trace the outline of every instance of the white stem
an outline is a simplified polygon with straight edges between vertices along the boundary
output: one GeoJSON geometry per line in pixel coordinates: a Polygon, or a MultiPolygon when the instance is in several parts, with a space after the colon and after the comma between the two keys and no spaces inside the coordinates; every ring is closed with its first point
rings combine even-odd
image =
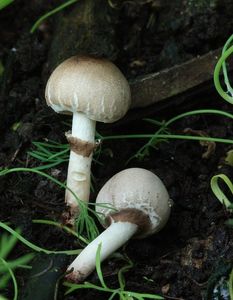
{"type": "MultiPolygon", "coordinates": [[[[68,170],[67,179],[67,186],[77,195],[79,199],[87,202],[89,201],[90,187],[90,173],[92,158],[92,154],[88,157],[76,153],[71,150],[70,155],[68,170]]],[[[87,118],[84,113],[75,112],[77,113],[73,113],[72,130],[72,137],[80,139],[85,142],[94,143],[95,141],[95,126],[96,122],[87,118]]],[[[66,195],[65,197],[67,205],[71,208],[71,216],[73,212],[75,215],[78,211],[78,205],[77,201],[70,191],[66,189],[66,195]]]]}
{"type": "Polygon", "coordinates": [[[111,224],[108,228],[87,246],[81,253],[71,264],[68,268],[68,271],[73,268],[72,273],[68,274],[67,277],[69,280],[77,282],[83,281],[95,268],[96,264],[96,255],[98,247],[101,244],[100,260],[101,262],[123,245],[137,232],[138,226],[135,224],[127,222],[117,222],[111,224]]]}

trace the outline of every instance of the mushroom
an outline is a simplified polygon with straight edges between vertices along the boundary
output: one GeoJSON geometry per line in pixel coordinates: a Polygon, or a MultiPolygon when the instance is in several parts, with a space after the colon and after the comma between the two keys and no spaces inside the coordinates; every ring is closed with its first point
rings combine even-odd
{"type": "Polygon", "coordinates": [[[96,204],[96,211],[104,217],[105,231],[89,244],[73,262],[69,265],[66,277],[69,281],[76,282],[82,281],[95,269],[96,261],[96,255],[98,247],[101,243],[100,261],[102,261],[127,242],[131,237],[140,238],[144,238],[159,231],[164,226],[168,219],[170,214],[171,204],[167,190],[161,180],[154,174],[147,170],[139,168],[131,168],[122,171],[113,176],[102,188],[97,197],[96,204]],[[113,209],[109,208],[110,204],[113,209]]]}
{"type": "MultiPolygon", "coordinates": [[[[48,104],[56,113],[73,114],[72,131],[66,134],[71,149],[68,169],[67,182],[67,187],[73,191],[80,200],[88,202],[90,191],[90,171],[93,151],[96,147],[95,140],[95,129],[96,121],[107,123],[114,122],[123,117],[126,113],[130,105],[131,99],[129,84],[124,76],[118,68],[112,63],[105,59],[85,56],[73,56],[62,63],[53,71],[47,83],[45,97],[48,104]]],[[[74,195],[67,188],[66,193],[65,200],[69,208],[69,216],[65,223],[74,224],[75,218],[78,213],[78,203],[74,195]]]]}

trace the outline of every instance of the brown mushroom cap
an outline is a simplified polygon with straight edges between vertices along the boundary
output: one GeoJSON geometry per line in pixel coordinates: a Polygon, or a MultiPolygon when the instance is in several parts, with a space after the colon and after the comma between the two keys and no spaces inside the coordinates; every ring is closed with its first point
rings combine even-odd
{"type": "Polygon", "coordinates": [[[96,204],[108,204],[120,212],[116,213],[114,210],[101,206],[96,205],[96,211],[103,214],[108,222],[109,216],[115,221],[126,221],[137,224],[139,227],[139,237],[144,237],[160,230],[164,226],[168,219],[170,214],[171,204],[167,190],[161,180],[153,173],[147,170],[139,168],[131,168],[122,171],[113,176],[102,188],[99,193],[96,200],[96,204]],[[144,216],[147,216],[147,224],[145,224],[146,221],[144,216]],[[139,214],[138,212],[142,212],[144,214],[139,214]],[[144,228],[140,228],[141,225],[144,228]]]}
{"type": "Polygon", "coordinates": [[[82,112],[86,114],[89,119],[109,123],[116,121],[124,116],[129,108],[131,99],[129,84],[119,69],[112,63],[105,59],[81,56],[73,56],[62,63],[54,70],[49,79],[47,84],[45,97],[48,105],[52,107],[56,112],[63,113],[67,113],[82,112]]]}

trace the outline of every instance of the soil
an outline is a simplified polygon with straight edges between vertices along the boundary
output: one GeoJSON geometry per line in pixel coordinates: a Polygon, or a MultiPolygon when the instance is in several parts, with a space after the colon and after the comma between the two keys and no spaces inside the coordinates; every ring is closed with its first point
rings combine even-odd
{"type": "MultiPolygon", "coordinates": [[[[165,228],[157,234],[143,240],[132,240],[121,252],[127,255],[134,263],[134,267],[126,273],[126,290],[163,295],[167,299],[229,299],[212,296],[211,289],[227,276],[233,260],[233,241],[232,228],[226,226],[225,222],[230,216],[214,196],[210,188],[210,180],[213,175],[222,172],[233,178],[233,169],[221,162],[231,146],[224,144],[217,144],[214,152],[207,158],[202,157],[206,150],[197,142],[175,140],[159,143],[143,160],[133,159],[126,165],[127,160],[143,145],[145,140],[127,140],[107,141],[103,143],[100,159],[103,166],[96,164],[92,168],[95,179],[95,191],[90,195],[93,203],[97,193],[106,181],[117,172],[127,167],[142,167],[150,170],[159,176],[165,184],[174,203],[169,221],[165,228]]],[[[57,115],[46,106],[44,96],[46,77],[44,70],[51,41],[51,33],[56,16],[50,19],[33,35],[29,35],[29,29],[35,20],[45,12],[57,5],[57,1],[50,2],[34,0],[14,3],[0,12],[0,59],[5,69],[0,92],[1,123],[0,166],[9,168],[38,166],[39,162],[26,153],[33,148],[32,142],[50,140],[66,143],[64,132],[69,129],[66,123],[71,121],[68,117],[57,115]]],[[[197,7],[190,1],[178,1],[179,5],[175,7],[167,1],[155,1],[131,1],[120,7],[121,15],[117,33],[117,41],[121,50],[117,57],[116,62],[129,79],[174,65],[199,54],[205,53],[222,45],[231,33],[232,23],[230,4],[225,1],[200,1],[201,5],[197,7]],[[188,2],[189,11],[183,11],[183,5],[188,2]]],[[[60,229],[32,223],[33,219],[45,219],[60,220],[64,207],[64,191],[49,180],[31,173],[14,173],[0,178],[0,221],[9,222],[13,228],[20,227],[24,237],[42,247],[59,250],[77,248],[77,241],[60,229]]],[[[200,115],[186,118],[178,122],[171,128],[171,132],[182,133],[184,129],[201,130],[212,136],[230,139],[233,135],[233,124],[226,118],[209,115],[200,115]]],[[[218,97],[216,92],[208,95],[202,94],[190,101],[188,107],[172,103],[170,108],[149,117],[159,120],[167,119],[185,111],[198,108],[215,108],[231,112],[233,108],[218,97]]],[[[122,126],[98,125],[97,129],[102,135],[137,133],[153,133],[156,127],[144,121],[137,120],[122,126]]],[[[118,288],[117,272],[122,265],[118,260],[110,259],[102,265],[104,277],[108,286],[118,288]]],[[[64,288],[61,286],[58,298],[67,300],[78,299],[108,299],[110,295],[91,290],[82,290],[68,296],[63,296],[64,288]]],[[[47,171],[61,181],[66,179],[66,163],[47,171]]],[[[16,257],[28,252],[27,247],[18,242],[10,258],[16,257]]],[[[17,278],[20,288],[24,288],[28,273],[17,272],[17,278]]],[[[87,280],[98,285],[97,274],[93,273],[87,280]]],[[[12,288],[10,284],[6,294],[11,300],[12,288]]]]}

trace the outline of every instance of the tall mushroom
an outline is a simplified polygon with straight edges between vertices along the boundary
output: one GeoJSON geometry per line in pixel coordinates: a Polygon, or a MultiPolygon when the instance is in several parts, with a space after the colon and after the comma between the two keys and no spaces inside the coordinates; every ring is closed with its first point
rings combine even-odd
{"type": "MultiPolygon", "coordinates": [[[[47,83],[45,97],[48,104],[56,113],[73,114],[72,131],[66,134],[71,149],[68,170],[67,181],[67,185],[77,196],[80,200],[89,201],[90,185],[90,172],[93,149],[96,147],[95,142],[95,129],[96,121],[107,123],[114,122],[123,117],[126,113],[130,105],[131,100],[129,84],[119,69],[112,63],[105,59],[85,56],[73,56],[62,63],[53,71],[47,83]]],[[[78,211],[78,202],[70,191],[66,190],[65,200],[69,208],[69,216],[66,222],[73,224],[78,211]]]]}
{"type": "Polygon", "coordinates": [[[154,174],[147,170],[139,168],[132,168],[119,172],[114,176],[103,186],[98,195],[96,201],[97,205],[96,208],[97,212],[102,214],[105,218],[104,223],[107,229],[86,247],[81,253],[71,264],[68,269],[67,279],[74,282],[78,282],[82,281],[95,269],[96,261],[96,253],[99,245],[101,244],[100,260],[102,261],[128,241],[131,237],[142,238],[146,237],[159,231],[166,223],[170,214],[171,202],[167,191],[161,180],[154,174]],[[114,211],[110,208],[105,207],[100,203],[109,204],[116,209],[114,211]]]}

